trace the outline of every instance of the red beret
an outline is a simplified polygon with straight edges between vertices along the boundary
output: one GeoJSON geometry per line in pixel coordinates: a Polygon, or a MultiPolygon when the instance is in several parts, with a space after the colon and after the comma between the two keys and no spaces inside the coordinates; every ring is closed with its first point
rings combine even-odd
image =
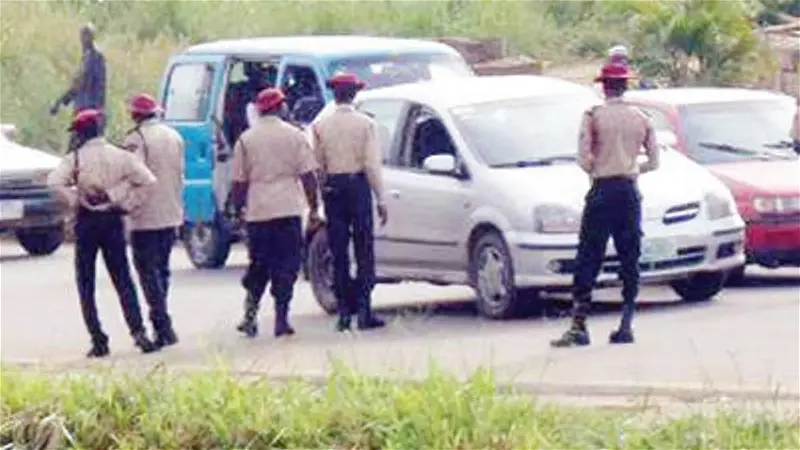
{"type": "Polygon", "coordinates": [[[258,110],[263,113],[273,110],[285,101],[285,97],[282,91],[276,88],[266,88],[259,92],[256,98],[255,104],[258,110]]]}
{"type": "Polygon", "coordinates": [[[359,79],[358,75],[351,73],[341,73],[336,75],[335,75],[327,81],[326,86],[332,89],[336,89],[342,87],[354,87],[357,89],[363,89],[366,85],[366,83],[359,79]]]}
{"type": "Polygon", "coordinates": [[[153,97],[145,93],[141,93],[134,96],[129,103],[128,108],[131,113],[146,114],[153,114],[161,111],[161,108],[153,97]]]}
{"type": "Polygon", "coordinates": [[[102,113],[95,109],[85,109],[78,112],[74,115],[73,119],[68,131],[79,131],[92,124],[98,125],[102,118],[102,113]]]}
{"type": "Polygon", "coordinates": [[[616,79],[629,79],[631,76],[628,66],[624,64],[616,63],[607,63],[602,67],[600,75],[595,78],[595,82],[601,82],[605,80],[616,79]]]}

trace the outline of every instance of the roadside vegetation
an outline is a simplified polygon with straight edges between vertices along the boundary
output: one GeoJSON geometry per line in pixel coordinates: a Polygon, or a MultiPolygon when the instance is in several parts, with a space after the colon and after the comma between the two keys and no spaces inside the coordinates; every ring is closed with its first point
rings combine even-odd
{"type": "Polygon", "coordinates": [[[630,45],[635,59],[647,76],[683,81],[696,78],[700,82],[756,80],[773,69],[752,31],[753,24],[796,10],[798,0],[687,0],[678,2],[572,1],[495,2],[458,0],[437,0],[425,2],[380,1],[342,2],[287,0],[276,2],[169,2],[65,0],[45,2],[3,2],[0,23],[0,121],[17,124],[23,143],[61,152],[66,142],[64,128],[69,118],[66,110],[54,119],[47,114],[50,105],[65,89],[79,62],[78,26],[90,20],[99,28],[99,43],[108,61],[111,137],[117,140],[128,126],[122,109],[127,96],[136,91],[157,91],[168,55],[194,43],[222,38],[296,34],[356,33],[395,36],[432,37],[444,36],[503,37],[519,52],[558,64],[602,57],[609,46],[619,43],[630,45]],[[700,61],[698,76],[683,76],[694,57],[700,61]]]}
{"type": "Polygon", "coordinates": [[[334,370],[325,386],[312,386],[306,383],[276,384],[264,379],[240,379],[222,370],[210,373],[179,374],[161,369],[141,376],[109,371],[101,373],[56,377],[7,369],[2,370],[2,422],[0,426],[0,446],[54,435],[53,430],[64,430],[61,445],[54,448],[105,449],[212,449],[317,448],[344,449],[596,449],[709,449],[720,448],[787,449],[800,447],[798,423],[759,415],[744,415],[721,412],[712,417],[692,416],[672,419],[632,412],[628,413],[538,405],[528,397],[497,396],[495,383],[489,372],[479,372],[463,383],[443,373],[433,372],[422,383],[404,384],[363,377],[341,368],[334,370]]]}

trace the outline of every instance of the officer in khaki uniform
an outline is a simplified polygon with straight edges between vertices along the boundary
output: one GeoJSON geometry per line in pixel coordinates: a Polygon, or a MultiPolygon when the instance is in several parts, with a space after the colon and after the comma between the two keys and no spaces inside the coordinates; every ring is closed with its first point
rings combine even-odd
{"type": "Polygon", "coordinates": [[[632,343],[634,339],[631,324],[638,292],[641,227],[641,201],[636,181],[639,174],[658,169],[659,153],[652,124],[640,110],[624,103],[622,97],[627,88],[630,72],[625,64],[607,63],[596,81],[602,83],[606,97],[605,104],[592,108],[584,114],[579,140],[579,165],[592,179],[592,185],[587,195],[582,218],[573,285],[573,322],[571,328],[560,338],[551,342],[555,348],[590,344],[590,337],[585,323],[591,301],[591,293],[602,265],[609,237],[613,237],[621,268],[623,311],[620,327],[610,335],[610,343],[632,343]],[[646,150],[648,161],[640,165],[636,160],[643,145],[646,150]]]}
{"type": "Polygon", "coordinates": [[[382,156],[376,124],[371,118],[355,109],[352,103],[357,93],[366,85],[353,74],[343,73],[328,80],[327,84],[334,92],[336,109],[313,125],[313,133],[316,155],[321,167],[328,238],[334,261],[334,290],[338,301],[339,317],[336,329],[343,331],[350,329],[352,314],[358,313],[358,327],[363,330],[380,328],[385,325],[384,321],[372,314],[371,307],[371,294],[375,281],[373,205],[373,192],[377,201],[377,210],[383,226],[387,220],[387,211],[383,201],[382,172],[382,156]],[[349,255],[348,251],[351,232],[357,261],[357,274],[355,280],[351,280],[349,255]]]}
{"type": "Polygon", "coordinates": [[[146,353],[157,349],[147,336],[126,254],[123,219],[124,212],[120,206],[130,191],[129,187],[140,187],[154,184],[156,180],[152,172],[134,155],[107,143],[101,135],[101,114],[95,109],[86,109],[76,115],[69,130],[75,133],[76,149],[65,157],[49,176],[48,184],[61,199],[71,207],[77,208],[75,231],[76,235],[75,260],[76,278],[84,321],[91,336],[92,347],[86,356],[93,357],[106,356],[109,352],[108,337],[102,330],[97,311],[95,296],[95,264],[98,251],[102,252],[107,269],[118,294],[126,321],[136,346],[146,353]]]}
{"type": "Polygon", "coordinates": [[[142,188],[145,201],[129,213],[134,265],[138,273],[141,286],[150,310],[150,319],[156,335],[155,344],[160,347],[176,344],[178,340],[173,328],[167,305],[170,274],[170,255],[176,239],[177,230],[183,220],[183,208],[182,199],[184,164],[184,141],[178,132],[157,120],[160,108],[155,100],[147,94],[140,94],[133,97],[129,105],[129,111],[136,126],[127,134],[123,145],[141,159],[157,178],[156,184],[142,188]]]}
{"type": "Polygon", "coordinates": [[[260,117],[249,129],[242,133],[235,145],[232,166],[233,175],[232,202],[239,215],[244,207],[250,263],[242,282],[246,292],[244,319],[237,329],[251,338],[258,334],[256,315],[267,284],[271,282],[270,291],[274,299],[275,312],[274,337],[291,335],[295,332],[288,320],[288,313],[294,285],[301,267],[303,246],[301,214],[304,207],[301,183],[310,209],[308,221],[311,226],[319,223],[316,175],[317,164],[307,138],[301,130],[281,119],[286,107],[284,95],[277,89],[269,88],[261,91],[255,101],[260,117]]]}

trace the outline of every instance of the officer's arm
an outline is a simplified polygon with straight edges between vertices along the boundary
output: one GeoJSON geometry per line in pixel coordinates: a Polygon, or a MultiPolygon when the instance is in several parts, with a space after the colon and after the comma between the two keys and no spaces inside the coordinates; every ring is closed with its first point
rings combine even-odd
{"type": "Polygon", "coordinates": [[[660,150],[656,141],[656,136],[653,125],[649,118],[643,117],[646,129],[646,136],[643,145],[645,149],[647,157],[647,161],[639,166],[640,173],[646,173],[658,169],[660,162],[660,150]]]}
{"type": "Polygon", "coordinates": [[[140,205],[144,202],[147,191],[141,188],[149,186],[156,183],[157,179],[152,172],[139,157],[133,154],[128,154],[125,162],[127,169],[122,181],[115,186],[107,190],[106,192],[112,204],[119,205],[127,196],[129,204],[140,205]]]}
{"type": "Polygon", "coordinates": [[[378,203],[383,203],[382,161],[382,153],[376,125],[373,121],[367,129],[364,143],[365,161],[365,171],[370,185],[376,197],[378,203]]]}
{"type": "Polygon", "coordinates": [[[591,129],[592,117],[590,111],[584,114],[579,134],[579,153],[578,162],[580,167],[587,173],[591,173],[593,168],[594,161],[594,157],[592,149],[594,144],[593,139],[593,134],[591,129]]]}
{"type": "Polygon", "coordinates": [[[77,190],[75,186],[74,167],[74,152],[64,158],[58,166],[48,175],[47,182],[48,187],[52,190],[57,200],[63,204],[71,208],[76,207],[78,200],[77,190]]]}
{"type": "Polygon", "coordinates": [[[297,172],[301,181],[310,210],[315,213],[319,211],[318,188],[318,183],[316,173],[318,166],[313,150],[305,135],[298,135],[298,157],[297,172]]]}
{"type": "Polygon", "coordinates": [[[241,136],[234,146],[232,161],[232,178],[231,201],[236,211],[240,211],[245,206],[248,188],[248,181],[244,151],[241,136]]]}

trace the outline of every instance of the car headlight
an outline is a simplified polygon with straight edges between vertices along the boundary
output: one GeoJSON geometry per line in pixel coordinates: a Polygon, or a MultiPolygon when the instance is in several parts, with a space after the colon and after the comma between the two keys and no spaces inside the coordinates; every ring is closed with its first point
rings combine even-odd
{"type": "Polygon", "coordinates": [[[540,205],[534,209],[534,228],[537,233],[554,234],[567,234],[578,233],[580,229],[581,215],[576,209],[560,205],[540,205]]]}
{"type": "Polygon", "coordinates": [[[792,213],[800,211],[800,197],[794,196],[796,197],[755,197],[752,201],[753,208],[759,213],[792,213]]]}
{"type": "Polygon", "coordinates": [[[705,196],[705,200],[707,215],[709,220],[717,220],[729,217],[733,215],[735,211],[735,207],[731,199],[718,194],[710,193],[705,196]]]}

